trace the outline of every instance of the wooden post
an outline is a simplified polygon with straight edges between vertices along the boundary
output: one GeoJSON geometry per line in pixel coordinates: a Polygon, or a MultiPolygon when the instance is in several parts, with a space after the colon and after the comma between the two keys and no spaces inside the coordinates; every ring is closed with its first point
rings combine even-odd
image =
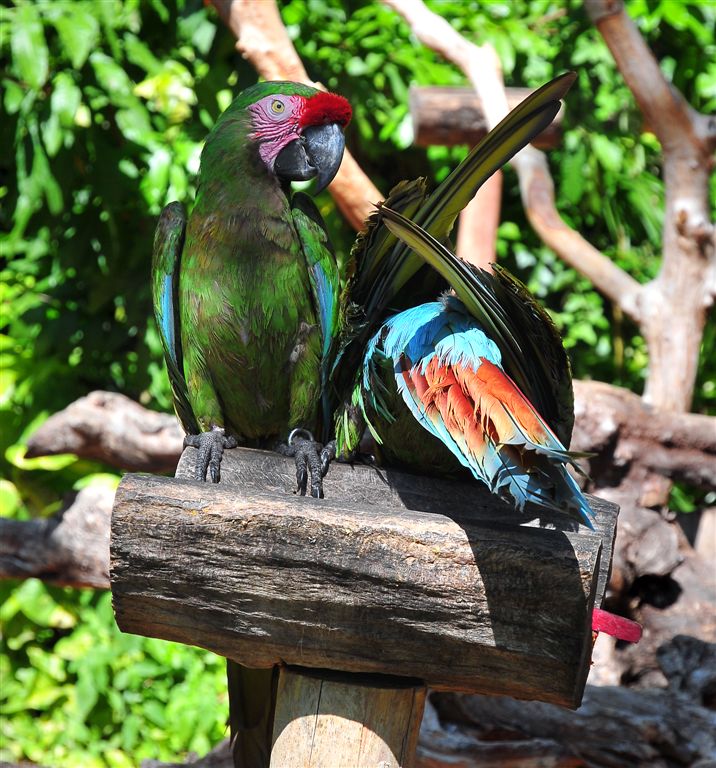
{"type": "MultiPolygon", "coordinates": [[[[152,476],[126,475],[117,491],[112,523],[111,578],[116,619],[122,630],[201,646],[248,666],[294,665],[305,671],[282,670],[275,722],[273,766],[336,766],[335,754],[351,754],[345,765],[410,766],[427,684],[435,689],[498,694],[579,707],[589,667],[592,607],[601,603],[609,571],[617,507],[591,497],[597,517],[597,532],[584,530],[568,519],[550,521],[548,528],[520,516],[475,483],[450,482],[358,466],[334,465],[325,481],[326,499],[321,501],[293,496],[293,461],[269,452],[238,450],[226,452],[219,486],[152,476]],[[360,676],[337,680],[327,669],[360,676]],[[395,685],[395,676],[411,679],[395,685]]],[[[188,460],[185,453],[177,474],[183,474],[188,460]]]]}
{"type": "Polygon", "coordinates": [[[382,678],[363,675],[332,675],[326,672],[319,673],[282,667],[279,680],[270,768],[334,768],[339,765],[354,768],[412,768],[425,701],[426,689],[422,684],[399,678],[382,678]]]}

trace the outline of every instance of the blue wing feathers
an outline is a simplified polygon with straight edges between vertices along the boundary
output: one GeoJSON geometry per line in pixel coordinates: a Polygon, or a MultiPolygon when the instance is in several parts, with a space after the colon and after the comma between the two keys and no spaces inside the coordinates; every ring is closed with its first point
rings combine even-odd
{"type": "Polygon", "coordinates": [[[535,411],[533,416],[545,431],[540,443],[530,438],[516,417],[502,401],[489,407],[501,409],[508,416],[514,429],[507,429],[504,441],[499,442],[486,430],[487,423],[495,414],[494,410],[478,414],[476,402],[475,418],[479,418],[484,431],[482,447],[478,449],[468,436],[446,425],[439,409],[422,401],[411,378],[405,375],[406,367],[424,377],[432,363],[450,368],[457,367],[477,373],[484,360],[502,370],[500,349],[457,298],[450,296],[440,301],[423,304],[390,317],[368,343],[364,357],[362,379],[364,396],[372,409],[381,415],[388,408],[386,396],[380,392],[386,388],[379,374],[377,359],[391,359],[395,388],[417,423],[444,444],[459,462],[494,492],[511,499],[520,510],[529,502],[546,509],[575,512],[584,524],[591,527],[592,512],[579,487],[567,471],[566,464],[576,465],[574,459],[535,411]]]}

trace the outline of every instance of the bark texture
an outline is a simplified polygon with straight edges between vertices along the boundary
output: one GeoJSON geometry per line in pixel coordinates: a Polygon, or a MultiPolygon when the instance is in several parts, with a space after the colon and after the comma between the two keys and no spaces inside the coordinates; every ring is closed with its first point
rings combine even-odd
{"type": "Polygon", "coordinates": [[[148,410],[121,394],[101,391],[94,391],[51,417],[28,440],[27,457],[68,453],[132,471],[161,472],[173,471],[182,449],[183,433],[176,418],[171,415],[148,410]]]}

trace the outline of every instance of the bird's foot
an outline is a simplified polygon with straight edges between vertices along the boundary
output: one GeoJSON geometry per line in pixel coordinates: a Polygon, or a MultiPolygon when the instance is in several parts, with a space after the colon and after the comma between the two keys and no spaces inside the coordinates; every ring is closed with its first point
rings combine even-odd
{"type": "Polygon", "coordinates": [[[330,463],[336,456],[336,441],[331,441],[324,446],[319,442],[315,441],[312,434],[307,430],[295,429],[290,433],[287,444],[281,444],[275,449],[281,454],[294,458],[296,467],[297,493],[305,497],[307,490],[309,473],[311,482],[311,496],[315,498],[323,498],[323,479],[327,473],[330,463]]]}
{"type": "Polygon", "coordinates": [[[218,483],[220,479],[220,466],[225,448],[236,448],[238,444],[236,438],[226,435],[223,428],[214,427],[212,430],[195,435],[187,435],[184,439],[184,447],[190,446],[198,449],[198,455],[195,467],[194,479],[205,482],[209,473],[212,483],[218,483]]]}

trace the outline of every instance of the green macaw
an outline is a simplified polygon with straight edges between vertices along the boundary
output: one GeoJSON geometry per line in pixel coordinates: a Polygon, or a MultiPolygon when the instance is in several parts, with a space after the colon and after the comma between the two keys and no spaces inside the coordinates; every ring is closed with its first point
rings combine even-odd
{"type": "MultiPolygon", "coordinates": [[[[161,334],[176,410],[191,444],[199,447],[197,478],[218,480],[222,448],[235,442],[256,447],[270,446],[294,429],[329,432],[331,428],[326,384],[340,323],[339,274],[322,218],[308,195],[290,193],[290,182],[316,178],[319,191],[331,181],[339,167],[344,147],[343,129],[352,114],[346,99],[296,83],[267,81],[246,90],[227,108],[209,134],[202,153],[197,196],[189,217],[180,203],[170,203],[161,214],[155,237],[152,280],[155,314],[161,334]]],[[[320,475],[313,483],[316,496],[320,490],[320,475]]]]}
{"type": "MultiPolygon", "coordinates": [[[[263,448],[288,437],[287,453],[295,455],[299,490],[305,494],[309,467],[312,496],[322,496],[322,479],[332,454],[313,440],[313,433],[325,441],[332,427],[327,382],[334,358],[341,321],[339,272],[321,216],[307,194],[291,195],[290,182],[315,178],[320,191],[332,180],[340,164],[344,148],[343,131],[352,114],[345,98],[292,82],[264,82],[243,91],[221,116],[208,136],[201,157],[197,195],[189,217],[181,203],[171,203],[162,212],[155,235],[152,279],[154,310],[162,340],[177,414],[187,435],[185,444],[197,447],[196,479],[218,481],[223,449],[241,444],[263,448]],[[291,432],[310,436],[291,440],[291,432]]],[[[269,763],[273,670],[249,670],[229,661],[229,695],[237,764],[256,768],[269,763]]]]}
{"type": "Polygon", "coordinates": [[[519,282],[497,266],[493,274],[472,268],[444,247],[457,215],[484,181],[552,121],[576,75],[569,73],[555,79],[524,100],[481,142],[431,196],[422,181],[398,184],[373,217],[353,250],[355,275],[349,288],[356,324],[346,328],[333,378],[346,403],[336,418],[337,450],[346,456],[356,452],[366,425],[373,434],[383,458],[392,465],[445,475],[467,471],[521,510],[528,502],[550,513],[566,512],[591,528],[592,513],[578,486],[565,469],[578,457],[567,450],[574,418],[570,366],[558,333],[550,319],[519,282]],[[436,276],[453,292],[437,300],[436,276]]]}

